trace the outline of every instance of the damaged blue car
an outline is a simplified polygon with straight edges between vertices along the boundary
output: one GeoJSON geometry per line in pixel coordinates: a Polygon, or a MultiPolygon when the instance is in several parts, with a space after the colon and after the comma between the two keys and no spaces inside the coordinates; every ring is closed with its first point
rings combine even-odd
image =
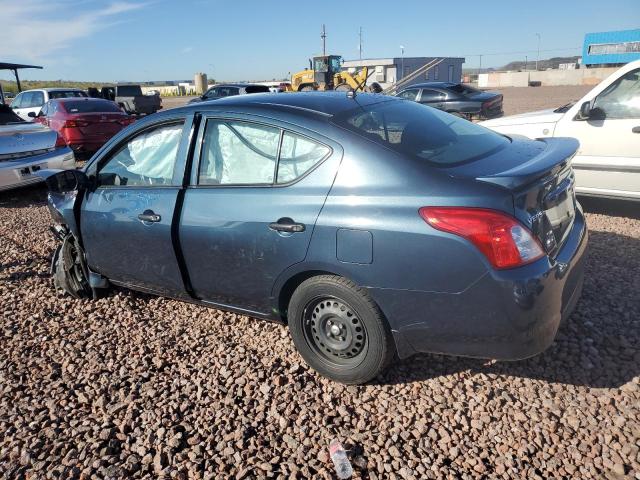
{"type": "Polygon", "coordinates": [[[540,353],[552,343],[562,319],[571,313],[581,293],[588,235],[582,210],[576,201],[571,160],[579,144],[573,139],[533,140],[507,137],[438,110],[397,98],[367,94],[310,92],[284,95],[257,94],[200,103],[148,116],[115,136],[79,171],[46,172],[54,230],[62,242],[53,259],[52,270],[56,287],[78,298],[93,298],[113,284],[287,324],[296,347],[306,362],[321,374],[342,383],[361,384],[378,376],[394,358],[425,352],[508,360],[523,359],[540,353]]]}

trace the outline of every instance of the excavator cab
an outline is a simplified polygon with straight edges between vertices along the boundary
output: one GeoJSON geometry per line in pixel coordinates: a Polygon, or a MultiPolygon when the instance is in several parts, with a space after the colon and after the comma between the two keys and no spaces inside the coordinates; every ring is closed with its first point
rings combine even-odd
{"type": "Polygon", "coordinates": [[[342,57],[338,55],[329,55],[327,56],[319,56],[313,58],[313,63],[314,81],[318,86],[320,90],[330,90],[334,88],[334,76],[339,73],[340,73],[342,64],[342,57]]]}

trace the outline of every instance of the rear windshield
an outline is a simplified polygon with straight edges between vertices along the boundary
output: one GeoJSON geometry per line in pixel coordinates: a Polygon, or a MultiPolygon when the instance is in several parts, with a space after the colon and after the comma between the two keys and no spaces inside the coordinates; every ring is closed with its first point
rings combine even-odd
{"type": "Polygon", "coordinates": [[[246,86],[245,90],[247,94],[257,93],[261,93],[270,92],[269,87],[267,86],[260,85],[257,85],[253,86],[246,86]]]}
{"type": "Polygon", "coordinates": [[[88,97],[87,93],[83,91],[73,90],[66,91],[49,91],[49,99],[71,98],[80,97],[88,97]]]}
{"type": "Polygon", "coordinates": [[[93,99],[91,100],[67,101],[63,102],[64,108],[68,113],[101,113],[122,112],[118,105],[110,101],[93,99]]]}
{"type": "Polygon", "coordinates": [[[123,86],[117,86],[117,95],[120,96],[138,96],[142,95],[141,87],[138,85],[127,85],[123,86]]]}
{"type": "Polygon", "coordinates": [[[446,86],[447,90],[453,91],[453,92],[465,95],[470,95],[474,94],[481,93],[481,91],[470,86],[462,84],[456,84],[454,85],[446,86]]]}
{"type": "Polygon", "coordinates": [[[509,139],[485,128],[439,110],[410,101],[398,100],[383,102],[347,111],[335,116],[333,121],[339,125],[400,153],[422,160],[435,166],[454,166],[481,158],[505,147],[510,143],[509,139]]]}

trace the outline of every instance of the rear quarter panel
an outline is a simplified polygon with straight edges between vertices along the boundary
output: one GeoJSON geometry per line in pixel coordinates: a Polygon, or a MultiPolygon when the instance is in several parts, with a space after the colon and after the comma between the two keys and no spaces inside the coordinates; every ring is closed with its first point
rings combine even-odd
{"type": "Polygon", "coordinates": [[[334,184],[316,224],[304,268],[328,271],[345,276],[362,286],[374,289],[396,289],[456,293],[469,287],[487,272],[487,264],[483,256],[465,240],[433,229],[418,214],[419,207],[436,205],[480,206],[513,212],[512,198],[499,189],[473,181],[452,179],[439,170],[408,159],[366,140],[360,140],[345,147],[345,154],[334,184]],[[359,252],[345,257],[339,250],[349,251],[349,245],[340,245],[344,239],[358,242],[361,249],[371,248],[371,252],[359,252]]]}

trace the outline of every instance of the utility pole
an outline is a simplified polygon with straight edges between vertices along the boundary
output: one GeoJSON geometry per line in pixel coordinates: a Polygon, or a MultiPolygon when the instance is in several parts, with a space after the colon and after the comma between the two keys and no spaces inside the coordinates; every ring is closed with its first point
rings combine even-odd
{"type": "Polygon", "coordinates": [[[527,71],[528,69],[528,57],[529,56],[525,55],[525,65],[524,70],[527,71]]]}
{"type": "Polygon", "coordinates": [[[362,27],[360,27],[359,30],[359,59],[362,60],[362,27]]]}
{"type": "Polygon", "coordinates": [[[482,68],[482,56],[484,55],[480,54],[479,57],[479,61],[478,76],[481,72],[482,68]]]}
{"type": "Polygon", "coordinates": [[[322,25],[322,30],[321,35],[323,47],[323,56],[326,56],[326,35],[325,24],[322,25]]]}
{"type": "Polygon", "coordinates": [[[400,46],[401,52],[401,76],[398,76],[396,73],[396,80],[402,79],[404,76],[404,46],[402,45],[400,46]]]}
{"type": "Polygon", "coordinates": [[[538,37],[537,52],[536,67],[536,71],[538,71],[538,65],[540,54],[540,43],[541,37],[540,33],[536,33],[537,39],[538,37]]]}

